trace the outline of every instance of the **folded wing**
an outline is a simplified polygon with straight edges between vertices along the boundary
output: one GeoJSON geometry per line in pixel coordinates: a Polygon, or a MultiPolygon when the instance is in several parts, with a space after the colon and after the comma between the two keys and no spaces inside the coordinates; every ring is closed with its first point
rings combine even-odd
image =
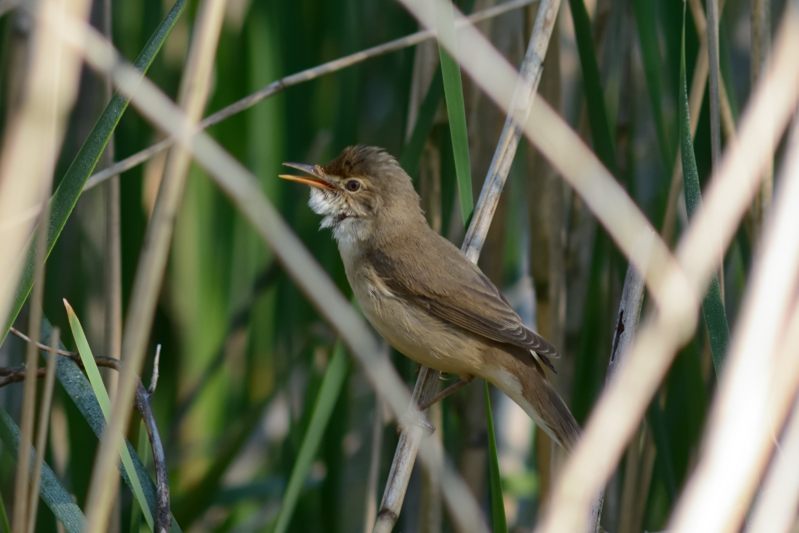
{"type": "MultiPolygon", "coordinates": [[[[435,262],[439,265],[446,265],[446,270],[434,271],[426,269],[409,254],[401,255],[391,253],[392,247],[381,247],[383,251],[373,250],[368,253],[368,260],[392,292],[408,299],[442,320],[472,333],[497,342],[512,345],[532,351],[539,361],[554,370],[549,359],[559,357],[557,350],[541,336],[525,327],[520,318],[492,282],[474,265],[466,259],[454,245],[435,235],[447,244],[434,248],[441,257],[435,262]]],[[[425,242],[420,242],[415,245],[422,248],[419,253],[425,253],[425,242]]]]}

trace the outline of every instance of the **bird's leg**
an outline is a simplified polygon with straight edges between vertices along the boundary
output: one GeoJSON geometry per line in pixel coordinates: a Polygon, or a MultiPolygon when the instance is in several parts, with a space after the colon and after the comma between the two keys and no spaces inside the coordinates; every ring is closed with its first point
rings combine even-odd
{"type": "Polygon", "coordinates": [[[432,405],[444,399],[473,381],[473,376],[469,376],[465,377],[461,377],[455,382],[449,385],[432,396],[419,404],[419,410],[424,411],[432,405]]]}

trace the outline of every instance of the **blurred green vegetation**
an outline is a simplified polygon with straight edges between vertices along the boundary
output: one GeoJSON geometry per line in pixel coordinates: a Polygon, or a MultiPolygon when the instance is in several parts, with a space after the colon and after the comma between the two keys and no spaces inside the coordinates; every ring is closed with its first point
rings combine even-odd
{"type": "MultiPolygon", "coordinates": [[[[174,516],[185,531],[264,531],[274,525],[336,343],[336,337],[292,283],[252,229],[200,168],[191,168],[149,345],[162,345],[159,386],[152,400],[166,449],[174,516]]],[[[274,179],[283,161],[324,162],[349,143],[381,145],[401,159],[423,192],[427,213],[442,220],[441,231],[459,244],[464,224],[459,216],[455,168],[437,56],[407,48],[287,89],[211,128],[211,135],[259,177],[264,191],[346,295],[350,293],[334,243],[305,204],[308,191],[274,179]]],[[[605,163],[659,230],[663,227],[680,137],[680,69],[683,2],[564,2],[541,89],[605,163]]],[[[531,148],[522,145],[510,176],[514,200],[500,207],[483,255],[483,268],[521,310],[536,306],[540,330],[562,348],[559,383],[579,421],[585,420],[603,385],[626,263],[580,201],[557,180],[531,148]],[[519,289],[521,279],[560,264],[563,270],[532,279],[535,293],[519,289]],[[552,196],[560,199],[545,229],[535,224],[552,196]]],[[[418,30],[416,23],[396,2],[364,0],[230,1],[218,51],[208,114],[284,76],[418,30]]],[[[606,512],[613,531],[661,530],[693,461],[709,397],[715,384],[706,329],[699,327],[695,339],[682,350],[649,411],[645,443],[624,462],[609,492],[606,512]],[[636,505],[638,521],[625,530],[618,519],[626,505],[636,505]],[[625,483],[636,483],[633,502],[622,498],[625,483]],[[624,477],[636,460],[637,476],[624,477]]],[[[346,365],[338,394],[326,398],[331,415],[287,526],[289,531],[350,531],[362,529],[369,501],[379,500],[397,438],[393,423],[382,430],[377,488],[367,486],[373,424],[382,423],[375,396],[355,365],[346,365]]],[[[97,354],[103,339],[104,210],[101,187],[83,193],[48,262],[44,301],[45,317],[69,332],[61,298],[71,301],[97,354]]],[[[488,510],[488,450],[481,387],[473,386],[444,402],[441,434],[447,449],[488,510]]],[[[52,437],[59,449],[48,450],[47,461],[81,508],[84,503],[98,440],[65,392],[57,384],[52,437]]],[[[121,175],[122,299],[126,309],[164,158],[159,156],[121,175]]],[[[498,446],[509,526],[530,524],[548,480],[537,438],[522,450],[522,461],[506,464],[508,419],[495,403],[498,446]]],[[[750,94],[747,3],[729,0],[722,22],[721,47],[724,80],[735,114],[750,94]]],[[[478,192],[504,118],[464,75],[464,97],[474,188],[478,192]]],[[[113,2],[113,43],[132,61],[171,5],[168,1],[113,2]]],[[[167,95],[176,95],[198,6],[190,2],[148,74],[167,95]]],[[[86,70],[55,175],[57,184],[102,109],[101,80],[86,70]]],[[[0,119],[5,130],[17,48],[25,45],[24,21],[13,11],[0,18],[0,119]]],[[[513,12],[481,27],[512,62],[518,65],[531,29],[535,7],[513,12]]],[[[726,264],[723,289],[728,320],[733,325],[749,268],[754,233],[740,231],[726,264]]],[[[112,142],[119,160],[161,138],[133,109],[123,115],[112,142]]],[[[698,179],[703,184],[710,172],[709,117],[705,98],[694,143],[698,179]]],[[[420,481],[414,478],[400,522],[402,531],[418,530],[420,481]]],[[[0,468],[1,508],[13,499],[14,458],[5,445],[0,468]]],[[[689,12],[686,28],[685,55],[689,90],[700,42],[689,12]]],[[[3,367],[21,364],[23,343],[9,338],[0,352],[3,367]]],[[[21,402],[21,385],[0,389],[3,408],[16,416],[21,402]]],[[[416,367],[395,354],[396,365],[411,385],[416,367]]],[[[128,528],[132,497],[124,487],[121,525],[128,528]]],[[[53,516],[43,505],[38,514],[42,532],[54,528],[53,516]]],[[[135,442],[139,423],[133,423],[129,440],[135,442]]],[[[24,311],[16,327],[26,330],[24,311]]],[[[775,21],[782,2],[773,2],[775,21]]],[[[686,219],[677,217],[677,235],[686,219]]]]}

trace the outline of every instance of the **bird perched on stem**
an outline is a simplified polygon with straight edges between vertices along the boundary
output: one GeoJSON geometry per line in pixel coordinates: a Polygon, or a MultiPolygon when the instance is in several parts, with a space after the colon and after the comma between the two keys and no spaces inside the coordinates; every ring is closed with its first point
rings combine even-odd
{"type": "Polygon", "coordinates": [[[309,205],[314,212],[323,216],[321,228],[331,228],[343,261],[347,278],[368,321],[396,349],[416,362],[442,372],[456,374],[464,383],[479,376],[496,386],[521,406],[540,427],[564,448],[571,448],[579,435],[579,427],[566,405],[548,381],[543,367],[553,368],[550,359],[558,357],[558,351],[538,334],[528,329],[492,282],[451,243],[430,228],[420,206],[420,200],[408,175],[391,155],[377,147],[356,146],[346,148],[337,158],[325,165],[284,163],[289,167],[302,171],[303,176],[281,174],[282,178],[311,186],[309,205]]]}

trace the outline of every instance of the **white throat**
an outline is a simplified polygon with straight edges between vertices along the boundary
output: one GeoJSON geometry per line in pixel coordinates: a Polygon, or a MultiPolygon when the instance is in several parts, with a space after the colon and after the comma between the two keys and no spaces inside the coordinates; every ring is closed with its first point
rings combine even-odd
{"type": "Polygon", "coordinates": [[[356,243],[365,240],[367,236],[370,222],[352,213],[348,213],[345,206],[337,204],[335,197],[318,189],[311,189],[308,205],[316,214],[323,216],[320,225],[320,229],[331,228],[333,236],[337,242],[340,253],[345,260],[354,252],[353,248],[356,243]],[[348,214],[342,217],[342,213],[348,214]]]}

